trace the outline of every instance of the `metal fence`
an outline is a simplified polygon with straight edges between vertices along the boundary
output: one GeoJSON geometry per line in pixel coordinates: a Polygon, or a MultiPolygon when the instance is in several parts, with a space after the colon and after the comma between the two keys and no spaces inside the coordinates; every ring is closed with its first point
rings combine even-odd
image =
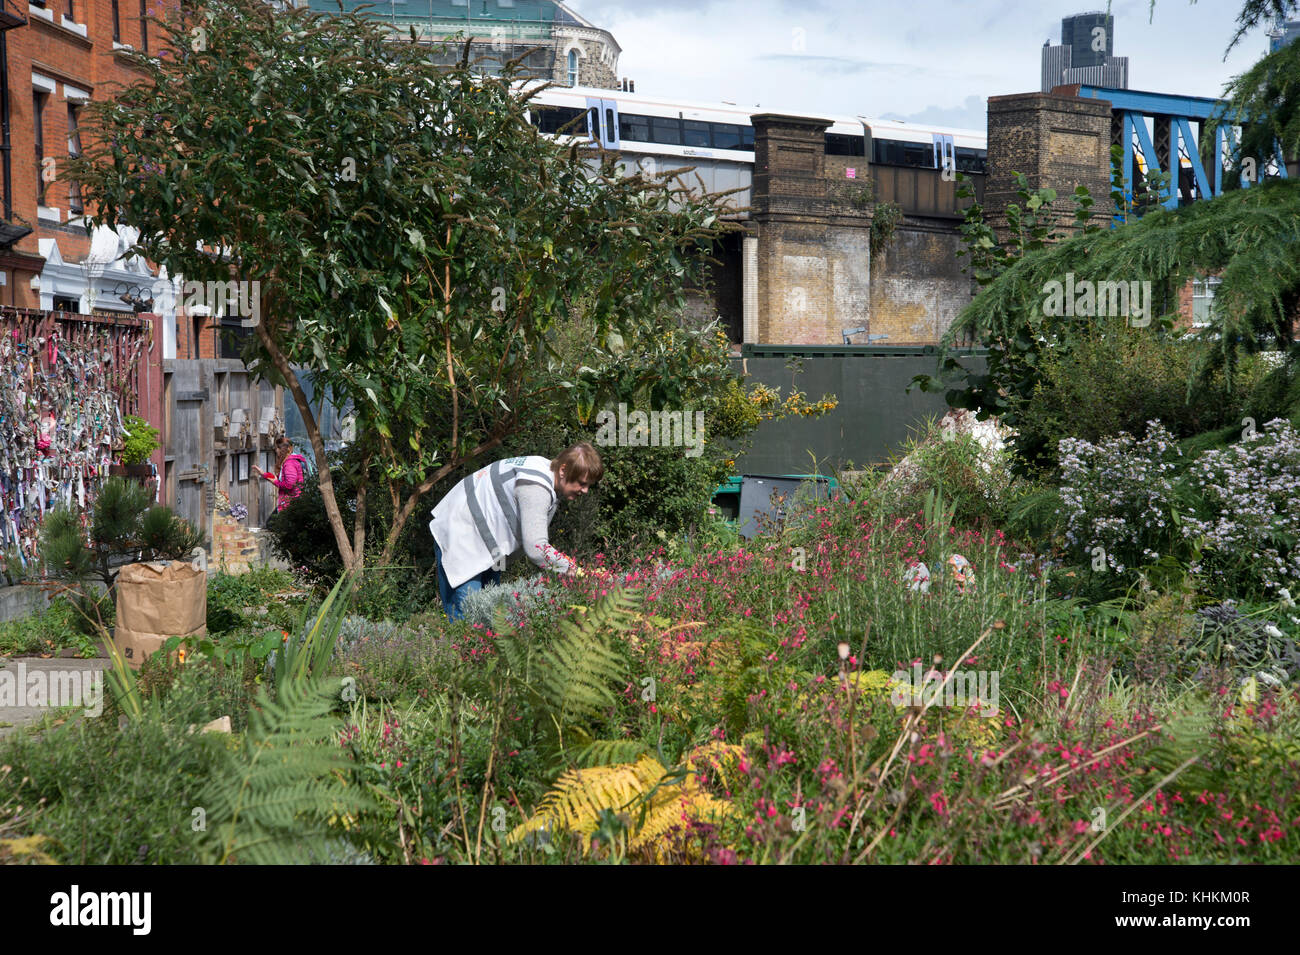
{"type": "MultiPolygon", "coordinates": [[[[746,376],[746,383],[759,383],[781,388],[782,397],[801,389],[813,402],[825,394],[835,394],[839,403],[834,410],[818,418],[806,417],[763,422],[752,436],[752,449],[737,458],[735,474],[787,474],[844,469],[851,463],[856,469],[884,464],[928,418],[940,417],[949,410],[943,396],[906,389],[915,375],[936,373],[939,354],[936,346],[807,346],[745,345],[733,365],[746,376]]],[[[964,364],[981,371],[986,363],[983,352],[964,352],[964,364]]]]}

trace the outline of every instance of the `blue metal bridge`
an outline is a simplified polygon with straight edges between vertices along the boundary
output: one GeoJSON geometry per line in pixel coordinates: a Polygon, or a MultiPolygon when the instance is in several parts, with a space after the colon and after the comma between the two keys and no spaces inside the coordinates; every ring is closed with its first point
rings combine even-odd
{"type": "MultiPolygon", "coordinates": [[[[1078,96],[1109,101],[1112,107],[1112,143],[1122,146],[1126,201],[1132,204],[1136,184],[1157,173],[1169,174],[1169,181],[1162,191],[1165,207],[1170,208],[1223,194],[1225,178],[1236,165],[1238,146],[1226,100],[1080,85],[1078,96]],[[1203,145],[1208,120],[1217,117],[1229,120],[1215,127],[1211,146],[1203,145]]],[[[1241,187],[1247,188],[1265,177],[1287,177],[1288,171],[1280,149],[1251,176],[1248,168],[1241,173],[1241,187]]]]}

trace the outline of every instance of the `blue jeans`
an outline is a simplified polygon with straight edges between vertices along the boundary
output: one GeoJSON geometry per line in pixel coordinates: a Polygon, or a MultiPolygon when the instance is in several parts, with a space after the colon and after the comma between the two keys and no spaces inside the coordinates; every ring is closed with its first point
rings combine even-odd
{"type": "Polygon", "coordinates": [[[435,555],[439,595],[449,620],[454,621],[462,618],[462,601],[466,594],[479,590],[485,585],[500,583],[501,572],[490,569],[470,578],[457,587],[451,587],[442,563],[441,551],[435,540],[435,555]]]}

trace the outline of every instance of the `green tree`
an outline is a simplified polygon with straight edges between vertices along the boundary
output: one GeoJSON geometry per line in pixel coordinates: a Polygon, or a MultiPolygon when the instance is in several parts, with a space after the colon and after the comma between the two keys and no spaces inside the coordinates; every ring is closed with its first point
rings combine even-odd
{"type": "MultiPolygon", "coordinates": [[[[345,566],[360,571],[364,559],[369,463],[378,462],[394,516],[379,560],[386,563],[418,502],[445,478],[483,456],[519,428],[521,408],[570,401],[567,377],[547,340],[552,324],[582,300],[592,342],[612,356],[621,342],[649,331],[661,306],[679,304],[721,229],[715,197],[691,195],[671,177],[623,176],[613,159],[539,136],[526,117],[530,98],[508,65],[500,77],[479,77],[464,58],[453,68],[435,66],[421,43],[393,40],[382,26],[361,17],[275,9],[259,0],[209,0],[183,8],[163,25],[168,44],[158,56],[132,55],[146,76],[111,101],[93,103],[85,134],[94,142],[67,170],[93,202],[95,223],[128,223],[141,229],[136,251],[193,281],[256,281],[256,334],[244,356],[253,371],[288,387],[308,429],[332,534],[345,566]],[[317,385],[354,404],[361,455],[350,535],[331,481],[322,438],[294,369],[310,369],[317,385]]],[[[645,372],[650,390],[667,395],[678,385],[645,372]]]]}
{"type": "MultiPolygon", "coordinates": [[[[1151,333],[1169,333],[1178,290],[1195,276],[1220,276],[1209,332],[1214,346],[1190,369],[1188,392],[1220,373],[1231,388],[1241,353],[1272,347],[1282,349],[1294,363],[1293,324],[1300,312],[1300,183],[1289,180],[1237,191],[1172,210],[1151,202],[1163,183],[1148,181],[1146,194],[1126,199],[1127,184],[1118,177],[1112,195],[1122,224],[1108,230],[1084,228],[1059,243],[1036,223],[1028,244],[1014,238],[1007,248],[983,221],[981,209],[973,207],[963,228],[981,291],[945,333],[938,376],[919,376],[915,381],[927,390],[945,391],[952,405],[978,409],[981,416],[998,415],[1015,428],[1017,408],[1025,408],[1042,382],[1040,363],[1049,349],[1057,362],[1066,359],[1073,342],[1107,335],[1112,318],[1045,316],[1045,287],[1072,274],[1075,282],[1149,282],[1152,293],[1151,333]],[[987,374],[976,374],[964,366],[953,351],[958,345],[972,340],[990,349],[987,374]],[[1140,220],[1128,215],[1135,208],[1146,211],[1140,220]]],[[[1276,141],[1289,156],[1300,152],[1299,44],[1293,44],[1269,55],[1228,85],[1223,122],[1249,116],[1240,156],[1258,155],[1261,170],[1276,141]]],[[[1246,0],[1228,50],[1267,17],[1283,17],[1300,9],[1299,0],[1246,0]]],[[[1032,464],[1042,465],[1050,448],[1026,448],[1032,464]]],[[[1022,183],[1021,196],[1027,206],[1032,198],[1022,183]]]]}

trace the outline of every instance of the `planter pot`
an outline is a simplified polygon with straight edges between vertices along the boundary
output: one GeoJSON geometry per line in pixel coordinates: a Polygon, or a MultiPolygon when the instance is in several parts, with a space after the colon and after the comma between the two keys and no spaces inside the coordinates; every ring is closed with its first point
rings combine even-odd
{"type": "Polygon", "coordinates": [[[115,465],[111,465],[109,469],[110,476],[121,476],[133,480],[145,480],[153,477],[153,472],[151,466],[147,464],[115,465]]]}

